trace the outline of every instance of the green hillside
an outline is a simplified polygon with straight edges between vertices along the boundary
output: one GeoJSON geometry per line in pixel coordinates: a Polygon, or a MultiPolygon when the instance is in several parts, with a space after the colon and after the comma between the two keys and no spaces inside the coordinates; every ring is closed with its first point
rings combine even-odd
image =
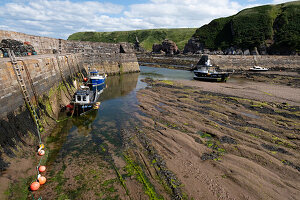
{"type": "Polygon", "coordinates": [[[165,39],[169,39],[173,41],[177,44],[178,48],[182,50],[187,42],[192,36],[195,32],[197,28],[180,28],[178,29],[154,29],[142,30],[128,31],[106,32],[78,32],[73,34],[69,36],[68,40],[94,41],[97,42],[109,42],[113,43],[118,42],[126,42],[135,43],[137,36],[142,47],[150,51],[152,50],[152,45],[155,43],[161,43],[165,39]]]}
{"type": "Polygon", "coordinates": [[[286,3],[275,5],[267,5],[246,9],[241,11],[235,15],[229,17],[216,19],[196,30],[196,32],[193,36],[206,48],[215,50],[220,49],[224,49],[232,46],[244,49],[251,49],[255,47],[262,48],[268,48],[269,52],[280,53],[296,51],[300,51],[300,1],[286,3]]]}

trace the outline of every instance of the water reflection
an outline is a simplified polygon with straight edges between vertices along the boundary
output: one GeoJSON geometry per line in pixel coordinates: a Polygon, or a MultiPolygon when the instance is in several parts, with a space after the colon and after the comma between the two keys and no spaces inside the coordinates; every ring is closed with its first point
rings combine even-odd
{"type": "Polygon", "coordinates": [[[96,118],[97,114],[97,110],[93,110],[79,117],[76,117],[72,118],[72,121],[73,125],[77,127],[78,131],[81,135],[86,136],[91,132],[92,128],[92,124],[93,122],[96,118]]]}
{"type": "Polygon", "coordinates": [[[138,80],[139,74],[140,73],[131,73],[129,74],[125,74],[118,76],[112,76],[108,77],[106,81],[107,87],[103,93],[100,97],[100,101],[103,101],[119,97],[124,96],[128,94],[133,90],[136,88],[138,80]]]}
{"type": "MultiPolygon", "coordinates": [[[[57,151],[60,151],[59,155],[56,159],[65,159],[64,155],[68,155],[70,153],[75,155],[85,152],[91,154],[97,154],[100,145],[107,142],[114,145],[115,147],[122,147],[123,143],[121,135],[121,131],[135,127],[137,120],[134,113],[138,113],[142,114],[138,107],[138,101],[136,97],[136,92],[141,89],[145,88],[148,85],[140,80],[149,77],[154,79],[173,80],[184,79],[191,80],[193,76],[191,72],[180,70],[175,70],[160,68],[154,68],[141,66],[141,73],[135,73],[125,74],[118,76],[109,76],[106,81],[107,86],[101,94],[98,100],[101,102],[99,110],[94,110],[78,117],[68,120],[62,130],[64,138],[57,147],[57,151]]],[[[52,155],[53,160],[58,152],[52,155]]],[[[117,149],[121,151],[121,148],[117,149]]]]}

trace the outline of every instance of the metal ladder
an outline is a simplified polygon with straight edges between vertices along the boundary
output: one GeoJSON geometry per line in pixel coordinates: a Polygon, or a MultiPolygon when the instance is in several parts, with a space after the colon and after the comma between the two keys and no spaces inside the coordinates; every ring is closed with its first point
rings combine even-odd
{"type": "Polygon", "coordinates": [[[11,62],[13,66],[15,74],[16,74],[17,80],[21,89],[25,102],[28,107],[28,108],[32,114],[32,117],[37,127],[37,130],[39,134],[40,132],[40,128],[39,124],[40,122],[37,114],[34,107],[31,102],[30,99],[30,98],[25,82],[22,75],[20,67],[18,64],[14,53],[13,50],[8,50],[8,54],[11,60],[11,62]]]}

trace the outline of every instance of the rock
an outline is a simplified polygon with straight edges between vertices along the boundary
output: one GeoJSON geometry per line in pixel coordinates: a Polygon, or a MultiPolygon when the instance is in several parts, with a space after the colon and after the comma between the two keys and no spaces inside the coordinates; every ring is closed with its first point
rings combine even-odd
{"type": "Polygon", "coordinates": [[[209,49],[203,49],[202,53],[203,51],[203,54],[210,54],[211,53],[209,49]]]}
{"type": "Polygon", "coordinates": [[[235,55],[236,53],[236,49],[234,47],[230,47],[230,48],[225,49],[224,54],[227,55],[235,55]]]}
{"type": "Polygon", "coordinates": [[[184,49],[183,53],[191,53],[202,52],[203,50],[203,46],[197,39],[197,38],[192,37],[185,46],[184,49]]]}
{"type": "Polygon", "coordinates": [[[138,52],[145,52],[145,49],[144,48],[140,46],[140,43],[138,38],[136,35],[136,41],[134,45],[134,49],[138,52]]]}
{"type": "Polygon", "coordinates": [[[240,49],[236,49],[236,54],[239,55],[243,55],[243,51],[240,49]]]}
{"type": "Polygon", "coordinates": [[[155,53],[160,53],[160,52],[162,49],[162,44],[153,44],[152,48],[152,52],[155,53]]]}
{"type": "Polygon", "coordinates": [[[162,43],[162,51],[166,52],[167,55],[171,55],[178,54],[180,53],[178,48],[175,42],[171,41],[172,40],[165,39],[162,43]]]}
{"type": "Polygon", "coordinates": [[[247,49],[244,51],[244,55],[250,55],[250,53],[249,49],[247,49]]]}
{"type": "Polygon", "coordinates": [[[251,51],[251,55],[259,55],[257,48],[258,47],[253,47],[255,48],[251,51]]]}
{"type": "Polygon", "coordinates": [[[258,51],[260,55],[267,55],[268,54],[267,50],[267,46],[264,44],[263,44],[259,46],[258,51]]]}

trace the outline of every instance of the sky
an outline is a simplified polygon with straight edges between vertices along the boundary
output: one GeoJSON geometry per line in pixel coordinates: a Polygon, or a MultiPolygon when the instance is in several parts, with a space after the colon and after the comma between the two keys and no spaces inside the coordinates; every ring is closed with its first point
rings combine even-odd
{"type": "Polygon", "coordinates": [[[260,5],[281,3],[288,2],[288,0],[192,0],[0,0],[0,30],[7,30],[42,36],[67,39],[69,35],[76,32],[89,31],[96,31],[103,32],[132,30],[162,28],[198,28],[216,18],[229,16],[235,14],[243,9],[260,5]]]}

